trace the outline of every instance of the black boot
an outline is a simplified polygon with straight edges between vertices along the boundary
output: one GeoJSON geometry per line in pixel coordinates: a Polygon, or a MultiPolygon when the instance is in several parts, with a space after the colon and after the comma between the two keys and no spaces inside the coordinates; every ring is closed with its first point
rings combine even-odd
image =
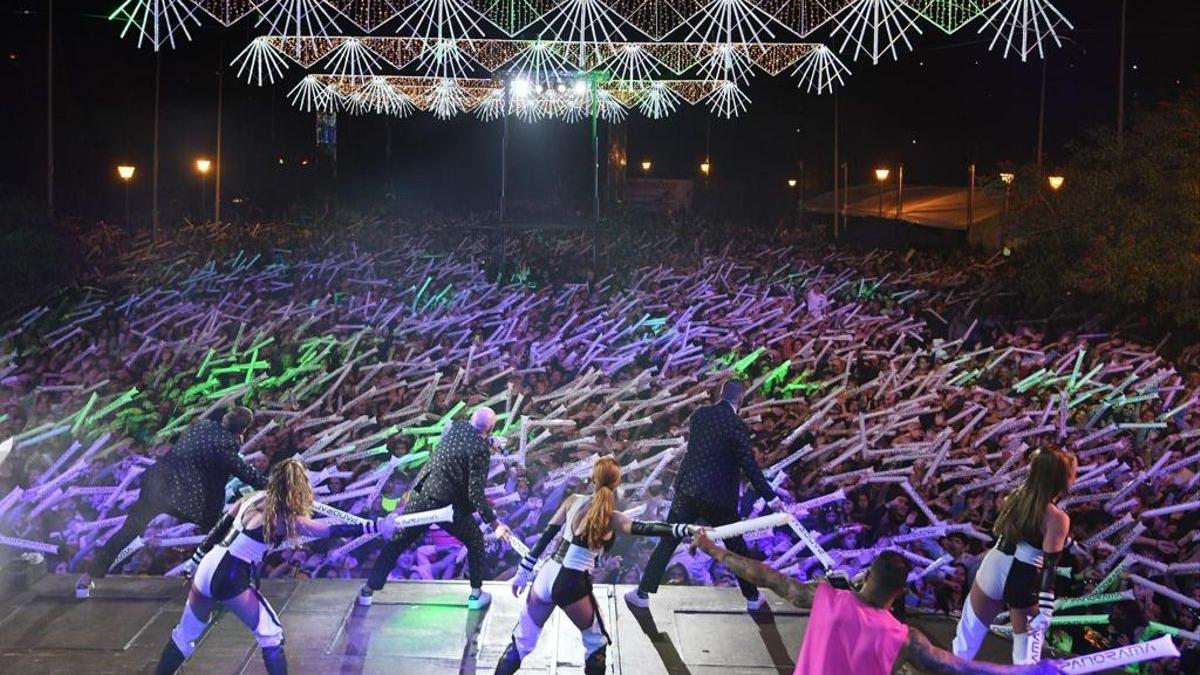
{"type": "Polygon", "coordinates": [[[283,652],[283,645],[276,645],[273,647],[263,647],[263,664],[266,668],[266,674],[271,675],[288,675],[288,654],[283,652]]]}
{"type": "Polygon", "coordinates": [[[288,668],[286,656],[283,645],[279,645],[271,647],[265,647],[261,648],[262,656],[266,671],[270,675],[287,675],[288,668]]]}
{"type": "Polygon", "coordinates": [[[601,647],[586,658],[584,666],[584,671],[585,675],[605,675],[606,671],[606,647],[601,647]]]}
{"type": "Polygon", "coordinates": [[[187,659],[178,648],[173,639],[169,638],[166,645],[163,650],[159,662],[155,671],[155,675],[174,675],[187,659]]]}
{"type": "Polygon", "coordinates": [[[494,675],[512,675],[519,670],[521,663],[521,659],[514,643],[510,641],[510,643],[501,657],[494,672],[494,675]]]}

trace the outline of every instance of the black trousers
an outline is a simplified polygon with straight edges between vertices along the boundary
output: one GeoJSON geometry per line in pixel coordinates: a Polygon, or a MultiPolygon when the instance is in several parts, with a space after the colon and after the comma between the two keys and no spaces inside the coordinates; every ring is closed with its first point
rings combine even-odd
{"type": "MultiPolygon", "coordinates": [[[[686,495],[677,494],[672,504],[667,518],[668,522],[705,525],[714,527],[728,524],[739,520],[736,508],[721,507],[686,495]]],[[[646,593],[655,593],[658,589],[668,564],[681,540],[670,537],[661,537],[644,570],[639,589],[646,593]]],[[[723,540],[728,551],[749,558],[749,552],[743,538],[739,536],[723,540]]],[[[738,578],[738,583],[743,596],[750,600],[758,596],[758,590],[756,586],[738,578]]]]}
{"type": "MultiPolygon", "coordinates": [[[[468,572],[471,588],[481,588],[485,573],[484,566],[484,554],[485,548],[483,536],[470,508],[455,504],[454,519],[449,523],[441,523],[441,527],[464,544],[467,549],[468,572]]],[[[375,590],[382,589],[400,554],[424,536],[430,525],[406,528],[399,536],[386,543],[368,578],[368,586],[375,590]]],[[[406,514],[438,509],[444,507],[445,503],[415,495],[405,509],[406,514]]]]}
{"type": "MultiPolygon", "coordinates": [[[[96,553],[89,568],[90,575],[95,578],[104,577],[118,555],[127,545],[144,532],[148,523],[158,515],[166,514],[189,523],[190,519],[176,512],[171,504],[143,486],[142,491],[137,500],[131,505],[126,514],[126,519],[119,530],[96,553]]],[[[213,528],[220,516],[219,511],[215,517],[206,518],[204,522],[196,523],[204,534],[213,528]]]]}

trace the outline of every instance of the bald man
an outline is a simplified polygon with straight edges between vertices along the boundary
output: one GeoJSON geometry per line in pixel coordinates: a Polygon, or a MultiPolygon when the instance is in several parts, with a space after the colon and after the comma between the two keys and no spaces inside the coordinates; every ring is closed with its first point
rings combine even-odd
{"type": "MultiPolygon", "coordinates": [[[[469,610],[481,609],[490,603],[491,596],[481,590],[484,573],[484,537],[472,514],[477,511],[485,523],[493,524],[497,537],[506,538],[510,532],[509,528],[498,520],[484,493],[492,449],[499,445],[488,441],[496,420],[496,413],[489,408],[482,407],[474,411],[470,421],[456,421],[449,426],[414,483],[405,512],[412,513],[435,510],[451,504],[454,508],[454,519],[442,527],[466,546],[471,591],[468,601],[469,610]]],[[[429,526],[407,527],[401,535],[386,544],[358,598],[359,605],[370,606],[374,592],[382,589],[400,553],[422,538],[429,526]]]]}

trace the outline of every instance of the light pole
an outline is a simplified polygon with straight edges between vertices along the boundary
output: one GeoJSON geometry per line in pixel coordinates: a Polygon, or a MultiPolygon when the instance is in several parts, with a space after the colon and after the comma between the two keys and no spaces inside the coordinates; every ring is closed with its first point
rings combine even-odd
{"type": "Polygon", "coordinates": [[[130,231],[129,185],[136,171],[136,167],[132,165],[119,165],[116,167],[119,178],[123,181],[124,188],[125,224],[126,232],[130,231]]]}
{"type": "Polygon", "coordinates": [[[201,219],[205,218],[207,214],[207,210],[205,206],[206,196],[207,192],[206,187],[207,176],[212,166],[211,161],[205,158],[197,158],[194,164],[195,168],[201,177],[201,196],[200,200],[201,208],[201,219]]]}
{"type": "Polygon", "coordinates": [[[999,176],[1004,185],[1004,207],[1001,225],[1000,243],[1003,249],[1006,245],[1006,238],[1009,214],[1009,210],[1011,186],[1015,180],[1015,174],[1010,172],[1001,172],[999,176]]]}
{"type": "Polygon", "coordinates": [[[886,168],[877,168],[875,171],[875,176],[879,184],[879,206],[878,217],[883,218],[883,208],[884,186],[890,174],[890,170],[886,168]]]}
{"type": "Polygon", "coordinates": [[[899,166],[898,175],[897,201],[896,220],[902,219],[903,199],[904,169],[902,162],[899,166]]]}

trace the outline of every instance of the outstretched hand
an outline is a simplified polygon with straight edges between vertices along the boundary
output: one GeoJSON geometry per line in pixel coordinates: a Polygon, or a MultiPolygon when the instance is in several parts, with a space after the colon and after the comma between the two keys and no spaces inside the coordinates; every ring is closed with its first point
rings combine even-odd
{"type": "Polygon", "coordinates": [[[692,540],[689,546],[689,550],[694,554],[698,549],[710,554],[719,548],[716,543],[709,538],[707,534],[707,529],[701,526],[691,526],[692,532],[692,540]]]}
{"type": "Polygon", "coordinates": [[[512,582],[512,592],[514,597],[518,597],[528,584],[530,575],[524,568],[519,568],[512,582]]]}

